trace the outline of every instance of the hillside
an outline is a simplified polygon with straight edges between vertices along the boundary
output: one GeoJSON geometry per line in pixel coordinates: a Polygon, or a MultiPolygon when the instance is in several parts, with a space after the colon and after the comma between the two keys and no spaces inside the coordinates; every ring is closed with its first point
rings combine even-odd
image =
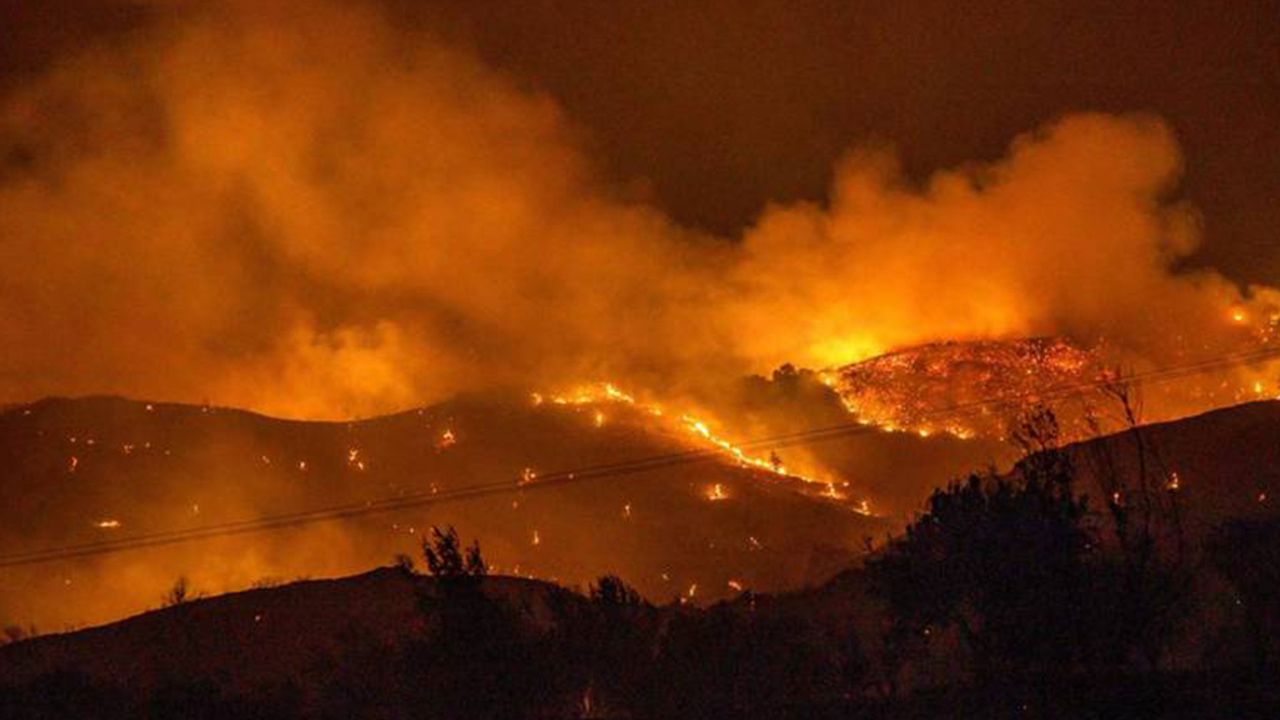
{"type": "Polygon", "coordinates": [[[622,574],[652,598],[693,595],[697,601],[730,595],[730,584],[776,590],[819,581],[849,561],[864,536],[883,534],[889,526],[783,476],[717,459],[539,489],[535,475],[678,453],[700,447],[630,408],[610,405],[602,418],[595,407],[542,404],[493,395],[466,398],[419,410],[353,423],[283,421],[223,408],[143,403],[114,398],[47,400],[0,414],[0,484],[7,501],[0,509],[0,553],[16,553],[331,507],[510,481],[511,493],[258,533],[5,569],[6,583],[0,589],[0,621],[37,625],[46,630],[115,618],[153,606],[179,576],[187,576],[194,590],[214,593],[245,588],[259,581],[344,575],[387,562],[398,552],[416,556],[422,534],[433,524],[455,525],[466,539],[479,538],[495,572],[542,577],[580,586],[606,571],[622,574]],[[517,488],[528,468],[536,482],[517,488]]]}
{"type": "Polygon", "coordinates": [[[1143,426],[1139,429],[1070,445],[1067,449],[1080,476],[1079,491],[1091,495],[1091,506],[1098,509],[1106,501],[1106,477],[1137,477],[1140,460],[1165,493],[1176,493],[1185,530],[1199,538],[1228,518],[1248,518],[1274,516],[1280,507],[1280,400],[1241,404],[1181,420],[1143,426]]]}
{"type": "MultiPolygon", "coordinates": [[[[4,648],[0,655],[0,684],[18,684],[60,669],[72,669],[95,681],[144,688],[173,679],[215,678],[229,686],[242,689],[277,684],[355,651],[356,646],[394,646],[420,631],[423,621],[418,609],[419,595],[436,596],[437,581],[389,567],[339,579],[306,581],[233,593],[152,611],[115,623],[73,633],[41,637],[4,648]]],[[[489,596],[525,609],[533,623],[551,623],[549,603],[575,596],[551,584],[518,578],[495,577],[484,580],[483,591],[489,596]]]]}

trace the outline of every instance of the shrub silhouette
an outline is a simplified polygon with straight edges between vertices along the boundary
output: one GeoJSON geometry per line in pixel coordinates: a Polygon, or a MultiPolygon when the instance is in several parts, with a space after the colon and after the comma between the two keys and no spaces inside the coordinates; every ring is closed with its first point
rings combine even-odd
{"type": "Polygon", "coordinates": [[[874,592],[887,601],[892,627],[889,638],[900,646],[957,627],[978,679],[984,682],[1013,673],[1051,673],[1076,661],[1082,581],[1091,542],[1081,526],[1086,502],[1071,495],[1069,481],[1061,476],[1049,481],[1033,477],[1020,482],[974,476],[932,494],[925,514],[906,529],[906,536],[890,543],[883,553],[868,562],[868,575],[874,592]]]}
{"type": "Polygon", "coordinates": [[[185,576],[180,576],[174,583],[172,587],[162,596],[162,606],[167,608],[177,606],[196,598],[191,594],[189,583],[185,576]]]}

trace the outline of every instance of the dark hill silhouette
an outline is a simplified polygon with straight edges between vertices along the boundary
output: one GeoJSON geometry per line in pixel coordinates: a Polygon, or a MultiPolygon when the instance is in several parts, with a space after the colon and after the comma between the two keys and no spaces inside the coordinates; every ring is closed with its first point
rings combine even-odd
{"type": "Polygon", "coordinates": [[[1178,492],[1186,532],[1200,538],[1227,519],[1273,516],[1280,512],[1280,401],[1251,402],[1179,420],[1143,426],[1137,429],[1066,446],[1079,476],[1077,490],[1091,496],[1094,508],[1106,503],[1105,474],[1118,474],[1131,477],[1138,473],[1140,458],[1160,489],[1178,492]]]}
{"type": "MultiPolygon", "coordinates": [[[[355,645],[394,647],[422,629],[423,618],[419,611],[419,595],[435,596],[439,594],[438,580],[394,568],[384,568],[340,579],[305,581],[200,599],[138,615],[112,624],[71,633],[39,637],[3,648],[0,658],[0,684],[18,684],[56,670],[72,669],[95,681],[145,688],[175,679],[215,678],[233,688],[244,689],[283,682],[353,651],[355,645]]],[[[509,577],[488,577],[481,582],[484,594],[521,608],[532,623],[543,626],[553,623],[551,604],[583,599],[551,583],[509,577]]]]}

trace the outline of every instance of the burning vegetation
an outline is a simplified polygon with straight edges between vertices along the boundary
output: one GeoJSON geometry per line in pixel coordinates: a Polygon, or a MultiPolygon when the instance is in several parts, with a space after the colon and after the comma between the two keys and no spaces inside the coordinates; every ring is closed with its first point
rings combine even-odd
{"type": "Polygon", "coordinates": [[[1063,391],[1073,396],[1100,392],[1095,385],[1108,377],[1099,355],[1057,338],[1036,338],[1023,340],[935,343],[901,350],[826,372],[823,379],[837,391],[848,410],[860,420],[888,429],[914,432],[924,436],[943,432],[963,439],[977,435],[1000,437],[1007,434],[1009,423],[1033,409],[1049,403],[1061,404],[1063,391]]]}

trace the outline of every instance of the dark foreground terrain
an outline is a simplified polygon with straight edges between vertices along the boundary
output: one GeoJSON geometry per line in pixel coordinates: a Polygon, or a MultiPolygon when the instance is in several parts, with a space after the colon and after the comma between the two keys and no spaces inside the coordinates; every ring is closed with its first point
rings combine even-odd
{"type": "MultiPolygon", "coordinates": [[[[449,531],[433,535],[418,561],[340,579],[293,582],[199,600],[173,590],[164,607],[108,626],[16,641],[0,649],[0,718],[835,717],[1266,718],[1280,715],[1280,517],[1273,499],[1280,461],[1280,404],[1256,403],[1057,449],[1052,417],[1029,418],[1019,440],[1030,452],[1011,474],[966,477],[934,492],[904,532],[877,544],[864,560],[805,591],[759,595],[744,587],[729,599],[700,607],[689,597],[655,606],[617,577],[602,576],[585,588],[489,574],[490,565],[449,531]]],[[[689,545],[690,562],[715,562],[701,546],[689,545]]]]}
{"type": "Polygon", "coordinates": [[[1030,685],[1015,677],[977,683],[965,672],[958,648],[943,646],[890,668],[885,635],[876,629],[885,618],[883,604],[866,592],[863,573],[849,573],[814,591],[781,597],[749,596],[701,610],[679,605],[653,607],[605,580],[588,598],[547,583],[512,578],[438,579],[390,568],[333,581],[312,581],[185,603],[100,628],[18,642],[0,651],[0,716],[9,718],[238,718],[731,717],[833,717],[902,718],[982,717],[1265,718],[1280,710],[1271,664],[1255,665],[1248,657],[1192,668],[1081,674],[1030,685]],[[906,677],[922,669],[950,682],[893,687],[892,676],[906,677]]]}

